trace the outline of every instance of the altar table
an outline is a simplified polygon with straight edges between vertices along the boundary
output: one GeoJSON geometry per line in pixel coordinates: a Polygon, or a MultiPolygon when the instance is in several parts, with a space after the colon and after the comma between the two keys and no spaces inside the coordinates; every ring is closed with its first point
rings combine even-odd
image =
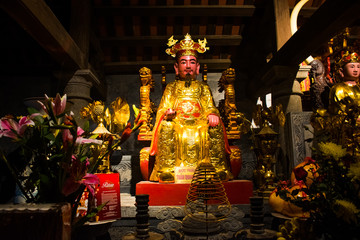
{"type": "MultiPolygon", "coordinates": [[[[142,181],[136,184],[136,195],[141,194],[149,194],[149,206],[165,206],[186,205],[186,197],[191,183],[162,183],[146,181],[142,181]]],[[[252,181],[248,180],[232,180],[234,181],[224,182],[223,184],[230,204],[250,204],[249,197],[253,197],[253,185],[252,181]]]]}

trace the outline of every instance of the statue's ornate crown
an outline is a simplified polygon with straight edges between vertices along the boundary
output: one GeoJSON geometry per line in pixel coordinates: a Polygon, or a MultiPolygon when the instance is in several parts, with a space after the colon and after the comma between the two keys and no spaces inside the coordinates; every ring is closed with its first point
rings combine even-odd
{"type": "Polygon", "coordinates": [[[339,67],[342,67],[348,63],[355,62],[360,62],[359,59],[359,55],[355,52],[350,53],[349,51],[346,51],[342,56],[338,63],[337,63],[339,67]]]}
{"type": "Polygon", "coordinates": [[[207,50],[209,50],[209,47],[206,47],[207,42],[205,37],[203,41],[199,39],[197,43],[192,40],[191,36],[187,33],[185,36],[185,38],[178,43],[177,44],[178,40],[175,40],[172,35],[168,40],[167,44],[169,48],[165,50],[167,54],[173,56],[171,57],[175,57],[188,56],[189,55],[197,57],[198,52],[199,53],[203,53],[207,50]]]}
{"type": "Polygon", "coordinates": [[[335,70],[337,73],[339,69],[344,67],[345,64],[352,62],[359,62],[359,57],[357,53],[359,52],[360,48],[360,42],[356,39],[350,37],[350,33],[353,32],[351,28],[347,27],[332,38],[330,40],[328,43],[328,50],[329,56],[333,59],[335,70]]]}

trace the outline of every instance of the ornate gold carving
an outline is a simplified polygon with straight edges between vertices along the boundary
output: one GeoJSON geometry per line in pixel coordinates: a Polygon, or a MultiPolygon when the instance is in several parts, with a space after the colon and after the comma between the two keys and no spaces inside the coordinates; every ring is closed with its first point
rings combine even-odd
{"type": "Polygon", "coordinates": [[[161,69],[161,74],[162,76],[161,80],[162,88],[162,93],[165,89],[166,85],[166,70],[165,66],[162,66],[161,69]]]}
{"type": "Polygon", "coordinates": [[[169,176],[174,174],[174,170],[173,166],[175,166],[176,155],[177,149],[176,139],[177,139],[174,131],[175,123],[171,121],[162,121],[160,126],[159,135],[158,145],[161,146],[158,151],[156,161],[150,179],[152,181],[168,182],[172,182],[175,180],[169,176]]]}
{"type": "Polygon", "coordinates": [[[140,76],[141,85],[140,90],[140,120],[144,121],[142,125],[139,129],[139,133],[138,138],[140,140],[151,140],[152,134],[151,132],[153,127],[152,121],[153,111],[153,103],[150,99],[150,93],[153,89],[154,85],[154,81],[153,79],[151,70],[148,68],[144,67],[139,70],[140,76]]]}
{"type": "Polygon", "coordinates": [[[222,136],[223,134],[222,130],[222,126],[218,125],[218,126],[211,128],[209,128],[209,142],[207,147],[209,148],[209,158],[211,163],[217,170],[218,171],[222,171],[226,172],[232,179],[232,177],[231,173],[227,170],[229,169],[229,164],[226,160],[226,155],[224,139],[222,136]]]}
{"type": "Polygon", "coordinates": [[[202,78],[205,83],[207,83],[207,79],[209,79],[207,77],[208,69],[206,64],[204,64],[203,69],[202,78]]]}
{"type": "Polygon", "coordinates": [[[220,101],[219,107],[222,118],[226,127],[228,139],[240,139],[240,134],[247,133],[250,129],[250,123],[243,114],[237,111],[235,96],[234,81],[235,83],[235,71],[233,68],[229,68],[223,72],[218,84],[220,88],[219,87],[219,92],[225,91],[225,99],[220,101]]]}
{"type": "Polygon", "coordinates": [[[241,153],[241,149],[238,147],[232,147],[231,150],[230,158],[230,162],[234,161],[235,160],[241,159],[242,157],[241,153]]]}

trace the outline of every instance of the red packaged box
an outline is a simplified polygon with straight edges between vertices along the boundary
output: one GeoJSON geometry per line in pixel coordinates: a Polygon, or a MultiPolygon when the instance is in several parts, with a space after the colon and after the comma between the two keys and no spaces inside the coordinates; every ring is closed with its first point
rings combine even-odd
{"type": "Polygon", "coordinates": [[[96,174],[100,180],[100,184],[96,187],[95,192],[95,206],[99,206],[104,203],[108,202],[98,214],[98,221],[107,220],[115,220],[121,218],[121,212],[120,189],[120,178],[119,173],[105,173],[103,174],[96,174]]]}

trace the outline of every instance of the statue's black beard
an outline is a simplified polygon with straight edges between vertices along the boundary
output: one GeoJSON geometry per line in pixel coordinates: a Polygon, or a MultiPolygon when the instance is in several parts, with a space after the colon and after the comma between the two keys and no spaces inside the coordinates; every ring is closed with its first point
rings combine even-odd
{"type": "Polygon", "coordinates": [[[191,75],[188,73],[187,72],[185,79],[185,87],[190,87],[191,83],[192,79],[193,80],[191,75]]]}

